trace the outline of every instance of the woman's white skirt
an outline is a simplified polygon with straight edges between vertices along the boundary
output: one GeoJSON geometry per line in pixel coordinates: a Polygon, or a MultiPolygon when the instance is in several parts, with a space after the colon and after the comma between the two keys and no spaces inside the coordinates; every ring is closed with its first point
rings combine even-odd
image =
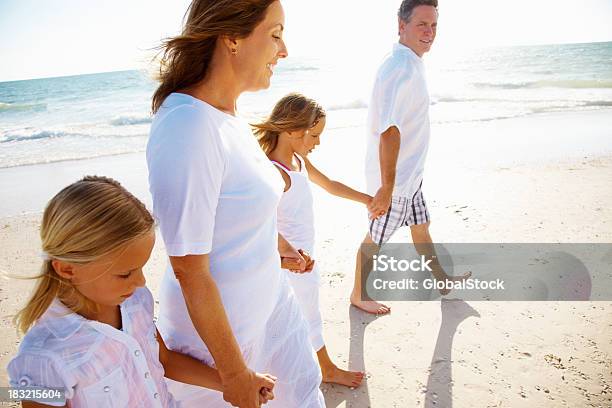
{"type": "MultiPolygon", "coordinates": [[[[316,408],[325,407],[325,401],[319,388],[322,380],[321,373],[309,339],[308,326],[300,307],[286,279],[279,300],[267,323],[261,339],[243,352],[247,366],[257,372],[272,374],[278,378],[274,389],[275,399],[267,403],[265,407],[292,408],[316,408]]],[[[181,383],[167,379],[169,389],[182,408],[201,407],[230,407],[231,405],[224,401],[221,393],[203,388],[181,383]]],[[[257,311],[245,311],[245,313],[257,313],[257,311]]]]}

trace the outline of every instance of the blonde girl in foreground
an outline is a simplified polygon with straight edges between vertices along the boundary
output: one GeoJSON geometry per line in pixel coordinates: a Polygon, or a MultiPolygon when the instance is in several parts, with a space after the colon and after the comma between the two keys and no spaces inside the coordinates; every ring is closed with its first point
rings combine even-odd
{"type": "MultiPolygon", "coordinates": [[[[61,388],[65,390],[65,399],[61,401],[23,401],[23,407],[65,406],[76,407],[173,407],[178,405],[167,389],[164,377],[221,391],[220,378],[215,370],[190,357],[167,349],[153,322],[153,297],[146,287],[142,269],[149,258],[155,242],[154,220],[143,204],[114,180],[102,177],[87,177],[61,190],[48,204],[44,212],[40,234],[44,258],[42,271],[32,297],[15,319],[19,329],[26,333],[17,355],[8,365],[11,387],[61,388]]],[[[262,403],[273,395],[263,390],[262,403]]],[[[271,390],[275,379],[269,378],[271,390]]]]}
{"type": "MultiPolygon", "coordinates": [[[[319,185],[331,194],[363,203],[367,205],[372,197],[354,190],[339,182],[331,180],[312,165],[307,156],[320,142],[320,137],[326,123],[325,111],[316,102],[299,94],[289,94],[278,101],[268,119],[261,123],[253,124],[259,142],[268,157],[277,167],[285,182],[285,189],[278,207],[278,231],[293,247],[305,249],[313,259],[315,233],[314,228],[313,199],[309,180],[319,185]]],[[[341,370],[331,360],[326,349],[322,335],[322,321],[319,309],[319,288],[320,274],[316,264],[311,273],[287,273],[293,289],[308,323],[312,346],[316,351],[324,382],[336,383],[352,387],[359,386],[365,373],[341,370]]]]}

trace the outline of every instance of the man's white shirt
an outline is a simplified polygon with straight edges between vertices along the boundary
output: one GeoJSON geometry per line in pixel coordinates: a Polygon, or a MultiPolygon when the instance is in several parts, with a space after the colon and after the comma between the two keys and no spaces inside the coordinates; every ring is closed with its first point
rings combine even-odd
{"type": "Polygon", "coordinates": [[[380,135],[393,126],[397,127],[400,133],[400,147],[398,155],[393,196],[398,196],[411,198],[418,189],[422,181],[425,161],[428,148],[430,135],[429,106],[430,102],[422,59],[409,48],[398,43],[393,46],[393,52],[384,60],[377,73],[368,110],[366,158],[365,168],[367,192],[373,196],[381,186],[381,179],[379,154],[380,135]]]}

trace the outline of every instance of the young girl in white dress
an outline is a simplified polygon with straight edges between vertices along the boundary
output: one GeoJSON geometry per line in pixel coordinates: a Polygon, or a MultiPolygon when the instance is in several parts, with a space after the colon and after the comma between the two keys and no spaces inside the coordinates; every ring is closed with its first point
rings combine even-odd
{"type": "MultiPolygon", "coordinates": [[[[63,189],[48,204],[44,212],[40,233],[44,260],[38,282],[31,298],[15,319],[19,329],[25,334],[17,354],[8,365],[11,388],[61,389],[61,397],[36,399],[22,402],[24,407],[66,406],[73,407],[174,407],[178,405],[168,391],[164,377],[187,383],[221,391],[222,387],[217,371],[193,358],[167,349],[154,324],[153,315],[154,299],[146,287],[142,269],[149,258],[155,242],[154,220],[143,204],[114,180],[102,177],[86,177],[63,189]]],[[[263,390],[261,403],[274,396],[263,390]]],[[[272,389],[275,378],[269,378],[272,389]]]]}
{"type": "MultiPolygon", "coordinates": [[[[271,114],[264,122],[253,124],[257,138],[269,159],[276,165],[285,182],[285,189],[278,208],[278,231],[293,247],[305,250],[310,258],[314,260],[314,244],[315,240],[313,202],[310,180],[332,194],[368,205],[372,197],[357,191],[339,182],[331,180],[317,169],[306,157],[320,142],[320,137],[326,123],[326,116],[323,108],[314,101],[302,95],[294,93],[286,96],[277,102],[271,114]]],[[[331,361],[325,346],[322,334],[322,322],[319,306],[319,288],[320,274],[316,263],[311,273],[288,273],[289,279],[309,326],[310,339],[319,361],[324,381],[353,387],[360,386],[364,373],[341,370],[331,361]]]]}

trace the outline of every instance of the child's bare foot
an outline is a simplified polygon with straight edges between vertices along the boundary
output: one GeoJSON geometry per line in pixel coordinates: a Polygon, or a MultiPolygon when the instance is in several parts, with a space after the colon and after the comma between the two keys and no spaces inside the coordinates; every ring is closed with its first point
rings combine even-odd
{"type": "Polygon", "coordinates": [[[349,387],[358,387],[361,383],[364,377],[364,373],[360,372],[348,371],[340,369],[337,366],[333,365],[328,368],[322,369],[323,382],[329,383],[333,383],[343,385],[349,387]]]}
{"type": "MultiPolygon", "coordinates": [[[[448,276],[446,279],[452,282],[461,281],[463,281],[467,279],[472,275],[472,271],[469,271],[464,274],[460,276],[448,276]]],[[[443,296],[449,294],[451,291],[451,289],[443,288],[444,289],[439,289],[440,294],[443,296]]]]}
{"type": "Polygon", "coordinates": [[[387,306],[381,303],[374,301],[367,301],[361,300],[359,296],[351,295],[350,301],[352,305],[368,313],[378,315],[382,315],[390,313],[391,309],[387,306]]]}

